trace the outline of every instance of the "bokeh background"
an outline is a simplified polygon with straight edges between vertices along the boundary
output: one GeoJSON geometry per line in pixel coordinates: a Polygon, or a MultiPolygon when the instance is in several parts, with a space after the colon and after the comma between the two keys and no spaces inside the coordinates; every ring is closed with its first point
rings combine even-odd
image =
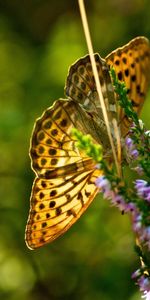
{"type": "MultiPolygon", "coordinates": [[[[10,300],[55,300],[59,299],[108,300],[136,300],[141,299],[140,294],[131,279],[131,274],[138,266],[138,261],[134,252],[134,240],[130,226],[130,221],[127,215],[122,216],[117,209],[110,207],[108,203],[98,196],[85,214],[65,235],[54,242],[36,251],[30,251],[26,246],[24,240],[24,233],[29,207],[29,198],[34,175],[30,167],[30,160],[28,154],[29,143],[33,125],[37,117],[59,97],[64,97],[64,87],[69,65],[79,58],[87,53],[86,45],[80,18],[77,1],[66,0],[62,1],[42,0],[0,0],[0,135],[1,139],[0,146],[0,284],[0,298],[10,300]]],[[[85,0],[94,48],[98,52],[104,57],[112,50],[124,44],[134,37],[141,35],[150,36],[150,0],[113,0],[97,1],[85,0]]],[[[147,97],[142,116],[145,123],[150,126],[149,116],[150,102],[147,97]]]]}

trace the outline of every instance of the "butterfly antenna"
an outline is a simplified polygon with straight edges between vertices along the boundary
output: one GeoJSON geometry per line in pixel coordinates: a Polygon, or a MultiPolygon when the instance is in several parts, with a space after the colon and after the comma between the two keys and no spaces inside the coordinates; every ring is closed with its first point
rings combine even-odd
{"type": "Polygon", "coordinates": [[[89,53],[92,67],[96,85],[97,90],[100,102],[102,109],[103,114],[108,134],[113,154],[116,167],[119,176],[120,172],[120,171],[117,154],[116,153],[114,144],[113,139],[111,133],[108,117],[106,107],[105,105],[103,96],[100,83],[97,69],[96,64],[94,57],[94,53],[90,35],[88,23],[85,9],[84,0],[78,0],[81,17],[82,22],[86,40],[89,53]]]}

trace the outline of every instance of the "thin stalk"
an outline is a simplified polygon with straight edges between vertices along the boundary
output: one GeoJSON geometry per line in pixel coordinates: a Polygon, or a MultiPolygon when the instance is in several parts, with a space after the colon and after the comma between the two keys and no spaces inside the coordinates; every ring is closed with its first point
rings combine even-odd
{"type": "Polygon", "coordinates": [[[98,94],[105,122],[108,134],[108,135],[112,149],[113,154],[116,167],[119,176],[120,173],[119,168],[119,166],[116,153],[115,148],[111,134],[111,132],[108,117],[106,108],[100,84],[98,73],[95,60],[94,57],[94,53],[90,35],[86,13],[84,4],[84,0],[78,0],[81,17],[82,22],[86,40],[89,53],[92,67],[94,76],[95,77],[95,81],[98,94]]]}

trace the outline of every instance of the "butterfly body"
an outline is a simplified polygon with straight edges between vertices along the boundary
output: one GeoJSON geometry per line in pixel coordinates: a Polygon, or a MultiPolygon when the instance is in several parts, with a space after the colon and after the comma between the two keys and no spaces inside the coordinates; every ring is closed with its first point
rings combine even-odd
{"type": "MultiPolygon", "coordinates": [[[[32,167],[36,175],[31,194],[31,201],[29,217],[26,229],[26,241],[27,245],[30,249],[34,249],[52,241],[69,229],[79,218],[87,208],[97,194],[98,190],[95,184],[96,178],[101,175],[101,171],[96,169],[95,162],[82,151],[77,148],[75,139],[72,134],[72,128],[76,128],[84,134],[90,134],[94,143],[102,144],[104,151],[104,156],[111,158],[111,149],[106,127],[99,99],[97,92],[89,55],[80,59],[71,66],[67,79],[65,88],[65,92],[68,98],[55,101],[52,107],[48,108],[36,122],[32,134],[30,150],[30,155],[32,163],[32,167]]],[[[105,104],[106,106],[111,132],[115,142],[115,138],[113,126],[113,120],[116,120],[117,125],[120,130],[120,134],[124,137],[128,130],[130,122],[125,116],[123,111],[119,109],[116,96],[113,89],[109,72],[109,67],[114,66],[120,80],[124,80],[126,84],[135,110],[139,112],[143,104],[145,95],[148,88],[150,68],[150,48],[148,40],[142,36],[133,40],[125,46],[116,50],[107,56],[105,60],[101,58],[98,54],[95,54],[95,59],[105,104]]]]}

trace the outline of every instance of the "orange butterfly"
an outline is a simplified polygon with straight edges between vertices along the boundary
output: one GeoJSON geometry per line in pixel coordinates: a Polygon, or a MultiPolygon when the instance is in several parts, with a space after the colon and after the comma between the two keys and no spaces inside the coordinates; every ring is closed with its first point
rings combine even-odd
{"type": "MultiPolygon", "coordinates": [[[[96,169],[94,161],[83,152],[76,147],[75,139],[72,136],[72,127],[76,128],[85,134],[90,134],[94,142],[102,144],[105,157],[112,155],[110,149],[110,144],[96,88],[89,55],[88,55],[75,62],[70,68],[66,83],[65,91],[68,98],[55,101],[52,107],[48,108],[36,122],[32,133],[30,152],[32,167],[36,175],[32,190],[29,218],[27,224],[25,238],[27,246],[31,249],[37,248],[47,243],[51,242],[66,231],[78,220],[97,194],[98,190],[95,184],[95,180],[101,174],[100,170],[96,169]]],[[[130,122],[123,110],[118,107],[111,80],[109,73],[109,67],[113,65],[120,81],[124,81],[128,89],[128,95],[132,102],[134,110],[139,113],[143,104],[148,87],[150,70],[150,45],[148,40],[144,37],[137,37],[124,46],[112,52],[104,60],[96,53],[95,58],[103,95],[111,126],[111,120],[115,117],[119,128],[120,126],[121,136],[125,136],[129,128],[130,122]]]]}

